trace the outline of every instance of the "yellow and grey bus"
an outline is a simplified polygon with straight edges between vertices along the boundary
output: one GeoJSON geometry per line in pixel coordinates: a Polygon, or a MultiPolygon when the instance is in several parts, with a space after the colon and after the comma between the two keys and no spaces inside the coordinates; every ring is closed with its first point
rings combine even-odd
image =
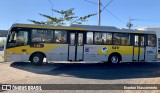
{"type": "Polygon", "coordinates": [[[34,64],[36,65],[40,65],[41,64],[45,61],[50,62],[58,62],[65,61],[69,63],[72,62],[109,62],[114,64],[122,62],[136,62],[151,61],[156,60],[157,56],[157,44],[156,33],[153,31],[145,31],[126,29],[119,29],[115,27],[109,26],[102,26],[80,25],[57,26],[50,25],[46,25],[26,24],[13,24],[10,30],[8,35],[7,40],[5,51],[5,57],[6,61],[29,61],[34,64]]]}

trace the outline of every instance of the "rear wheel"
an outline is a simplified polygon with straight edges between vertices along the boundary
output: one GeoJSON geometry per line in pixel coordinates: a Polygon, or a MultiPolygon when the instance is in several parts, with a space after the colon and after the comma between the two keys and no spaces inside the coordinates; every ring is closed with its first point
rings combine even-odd
{"type": "Polygon", "coordinates": [[[118,64],[120,61],[120,57],[117,55],[111,55],[109,58],[109,63],[114,64],[118,64]]]}
{"type": "Polygon", "coordinates": [[[38,53],[37,53],[33,55],[32,55],[31,59],[31,63],[35,65],[42,65],[44,57],[42,54],[38,53]]]}

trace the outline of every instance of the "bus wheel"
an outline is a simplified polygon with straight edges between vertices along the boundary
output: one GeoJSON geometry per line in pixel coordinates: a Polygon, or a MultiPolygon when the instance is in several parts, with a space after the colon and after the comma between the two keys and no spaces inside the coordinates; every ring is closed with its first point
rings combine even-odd
{"type": "Polygon", "coordinates": [[[109,58],[109,63],[114,64],[118,64],[120,61],[120,57],[117,55],[111,55],[109,58]]]}
{"type": "Polygon", "coordinates": [[[31,59],[31,63],[35,65],[42,65],[44,57],[42,54],[38,53],[37,53],[33,55],[32,55],[31,59]]]}

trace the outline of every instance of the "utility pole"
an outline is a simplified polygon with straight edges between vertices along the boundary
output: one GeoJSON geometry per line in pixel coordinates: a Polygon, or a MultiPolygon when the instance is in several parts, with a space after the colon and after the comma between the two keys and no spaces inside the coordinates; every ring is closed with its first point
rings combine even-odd
{"type": "Polygon", "coordinates": [[[129,16],[129,21],[128,21],[126,26],[130,29],[132,29],[130,28],[134,25],[130,22],[137,19],[131,19],[129,16]]]}
{"type": "Polygon", "coordinates": [[[100,27],[101,23],[101,7],[100,9],[101,4],[100,0],[98,0],[98,24],[100,27]]]}

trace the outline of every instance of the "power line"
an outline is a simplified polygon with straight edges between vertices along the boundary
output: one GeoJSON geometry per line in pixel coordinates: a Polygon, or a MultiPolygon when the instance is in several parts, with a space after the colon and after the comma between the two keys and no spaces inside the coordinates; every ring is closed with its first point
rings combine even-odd
{"type": "MultiPolygon", "coordinates": [[[[99,12],[101,12],[113,2],[115,0],[111,0],[110,2],[106,4],[106,6],[101,5],[103,4],[99,4],[104,8],[100,10],[102,11],[99,12]]],[[[98,3],[87,0],[84,0],[84,1],[94,4],[98,5],[98,3]]]]}
{"type": "Polygon", "coordinates": [[[139,19],[135,19],[135,21],[140,21],[151,22],[160,22],[160,21],[151,20],[147,20],[139,19]]]}
{"type": "Polygon", "coordinates": [[[105,8],[110,5],[114,0],[112,0],[105,6],[101,5],[103,6],[103,10],[102,8],[101,12],[105,9],[108,13],[120,22],[124,24],[127,24],[124,22],[119,18],[112,13],[107,9],[105,8]]]}
{"type": "Polygon", "coordinates": [[[97,5],[98,3],[87,0],[83,0],[90,3],[95,4],[97,5]]]}
{"type": "Polygon", "coordinates": [[[112,0],[104,6],[102,4],[103,8],[101,11],[101,12],[113,2],[115,0],[112,0]]]}
{"type": "MultiPolygon", "coordinates": [[[[124,22],[119,18],[112,13],[107,9],[105,8],[110,5],[114,0],[111,0],[108,4],[104,6],[102,4],[100,5],[104,8],[99,12],[103,12],[101,11],[106,10],[106,13],[107,11],[110,15],[123,24],[127,24],[124,22]]],[[[84,0],[84,1],[94,4],[98,5],[98,3],[87,0],[84,0]]]]}
{"type": "Polygon", "coordinates": [[[124,24],[127,24],[124,22],[119,18],[109,11],[110,10],[105,9],[108,13],[120,22],[124,24]]]}

